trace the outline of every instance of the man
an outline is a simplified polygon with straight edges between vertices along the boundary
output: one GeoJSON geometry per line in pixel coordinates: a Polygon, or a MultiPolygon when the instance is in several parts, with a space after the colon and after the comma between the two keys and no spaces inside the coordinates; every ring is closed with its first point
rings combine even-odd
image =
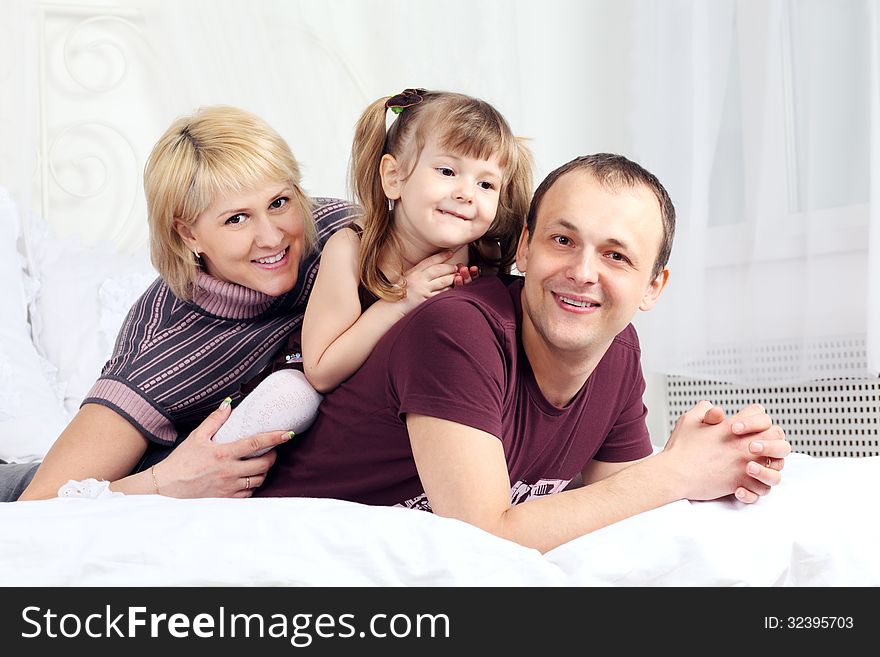
{"type": "Polygon", "coordinates": [[[646,426],[638,339],[630,321],[637,310],[651,310],[668,282],[667,262],[674,232],[674,209],[666,191],[653,175],[620,155],[599,154],[575,159],[551,173],[536,191],[517,251],[517,267],[524,277],[487,277],[424,303],[399,322],[380,342],[361,369],[325,398],[318,420],[299,442],[282,449],[259,496],[332,496],[370,504],[394,504],[429,509],[440,515],[461,519],[502,537],[545,551],[593,530],[678,499],[708,500],[732,494],[750,504],[777,484],[790,446],[760,406],[752,406],[725,421],[720,410],[703,401],[682,417],[663,451],[653,456],[646,426]],[[585,485],[564,490],[577,477],[585,485]]]}

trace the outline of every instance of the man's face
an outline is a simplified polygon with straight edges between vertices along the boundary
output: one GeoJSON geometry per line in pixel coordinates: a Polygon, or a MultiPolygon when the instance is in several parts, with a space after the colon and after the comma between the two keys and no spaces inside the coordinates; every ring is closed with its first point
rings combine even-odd
{"type": "Polygon", "coordinates": [[[648,310],[653,306],[665,285],[669,273],[665,270],[652,279],[652,270],[661,244],[663,229],[660,205],[652,191],[644,186],[610,191],[597,182],[589,172],[575,170],[563,175],[546,193],[539,206],[534,233],[530,238],[524,230],[517,251],[517,268],[526,275],[522,296],[523,314],[523,339],[528,353],[554,352],[568,359],[600,358],[615,336],[627,326],[637,309],[648,310]]]}

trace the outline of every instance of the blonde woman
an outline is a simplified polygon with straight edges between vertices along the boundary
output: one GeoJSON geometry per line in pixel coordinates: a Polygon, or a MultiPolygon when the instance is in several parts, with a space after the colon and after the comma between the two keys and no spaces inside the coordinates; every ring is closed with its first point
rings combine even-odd
{"type": "MultiPolygon", "coordinates": [[[[355,208],[342,200],[309,198],[301,188],[299,166],[285,140],[260,118],[234,107],[214,106],[175,121],[156,144],[145,167],[144,182],[150,227],[152,262],[161,275],[133,306],[119,333],[113,354],[75,417],[54,444],[20,499],[53,498],[65,481],[92,478],[109,481],[111,490],[131,494],[157,493],[177,497],[248,497],[261,485],[276,456],[272,448],[291,438],[290,425],[223,443],[211,439],[231,414],[231,407],[273,370],[301,367],[299,329],[317,269],[320,248],[334,231],[350,222],[355,208]]],[[[309,423],[320,400],[297,371],[309,408],[303,409],[309,423]]]]}

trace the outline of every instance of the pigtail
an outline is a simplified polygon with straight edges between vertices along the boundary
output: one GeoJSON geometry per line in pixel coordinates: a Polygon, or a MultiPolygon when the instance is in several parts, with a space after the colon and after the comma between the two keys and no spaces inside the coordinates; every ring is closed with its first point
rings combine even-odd
{"type": "Polygon", "coordinates": [[[508,165],[509,175],[503,183],[495,219],[485,235],[476,245],[480,266],[498,273],[509,273],[516,257],[517,245],[528,213],[533,187],[533,160],[532,155],[523,138],[514,138],[513,157],[508,165]]]}
{"type": "Polygon", "coordinates": [[[393,229],[393,217],[387,203],[380,176],[380,162],[385,151],[386,129],[386,96],[369,105],[356,124],[351,156],[350,183],[353,194],[363,209],[363,232],[360,243],[358,268],[361,283],[378,297],[390,300],[398,300],[403,297],[403,290],[389,282],[380,269],[382,255],[386,248],[397,249],[397,242],[393,229]]]}

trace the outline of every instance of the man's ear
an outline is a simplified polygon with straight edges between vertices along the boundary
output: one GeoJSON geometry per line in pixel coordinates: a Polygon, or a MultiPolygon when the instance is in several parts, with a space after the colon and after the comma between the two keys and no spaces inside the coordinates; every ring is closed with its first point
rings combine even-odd
{"type": "Polygon", "coordinates": [[[380,177],[384,193],[388,199],[399,199],[401,195],[401,190],[403,183],[403,173],[397,160],[391,154],[384,154],[380,162],[380,177]]]}
{"type": "Polygon", "coordinates": [[[664,268],[652,281],[646,290],[639,307],[642,311],[648,311],[655,305],[666,285],[669,277],[669,272],[668,268],[664,268]]]}
{"type": "Polygon", "coordinates": [[[528,265],[529,247],[529,234],[528,227],[524,226],[519,239],[516,254],[516,269],[521,273],[526,273],[528,265]]]}
{"type": "Polygon", "coordinates": [[[174,229],[180,236],[189,249],[197,251],[199,250],[197,240],[192,231],[192,227],[178,219],[174,219],[173,225],[174,229]]]}

